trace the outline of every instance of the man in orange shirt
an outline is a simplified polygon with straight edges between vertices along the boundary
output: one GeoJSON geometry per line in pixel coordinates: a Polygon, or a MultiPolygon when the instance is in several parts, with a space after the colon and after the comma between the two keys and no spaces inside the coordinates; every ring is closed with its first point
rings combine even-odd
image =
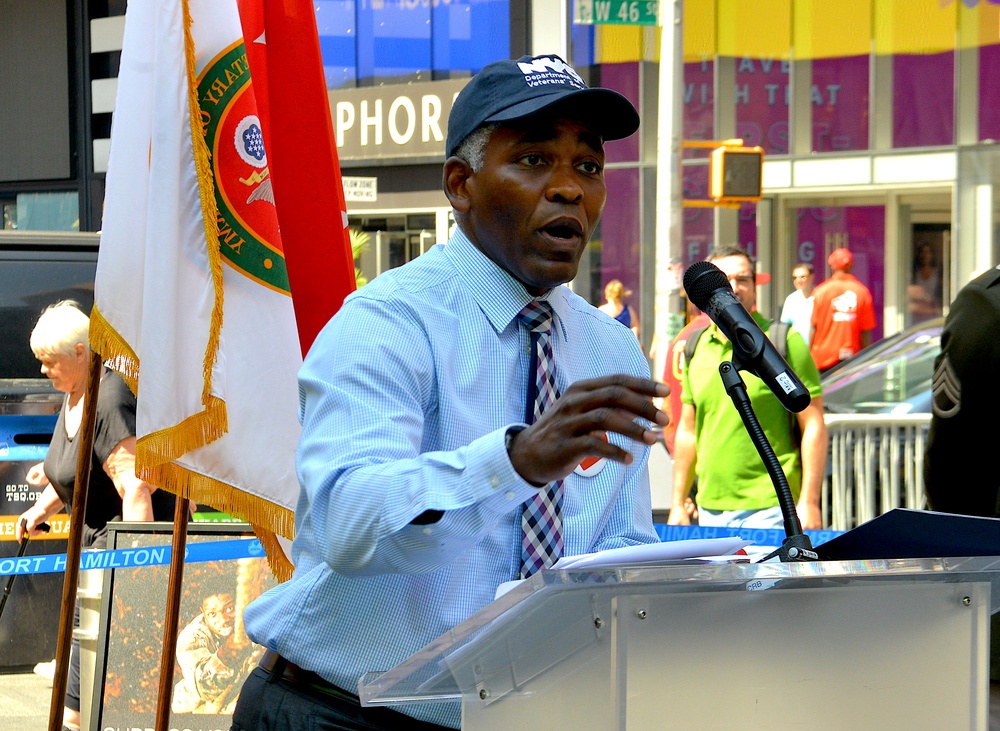
{"type": "Polygon", "coordinates": [[[853,266],[853,256],[847,248],[838,248],[829,255],[828,262],[833,272],[829,279],[816,287],[813,294],[814,302],[812,320],[811,352],[818,368],[822,372],[851,357],[871,343],[871,333],[876,324],[873,300],[870,290],[850,273],[853,266]]]}

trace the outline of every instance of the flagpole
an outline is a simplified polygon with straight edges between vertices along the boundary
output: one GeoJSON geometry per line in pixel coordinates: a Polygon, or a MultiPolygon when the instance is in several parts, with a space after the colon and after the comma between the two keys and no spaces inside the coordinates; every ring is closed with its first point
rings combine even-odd
{"type": "Polygon", "coordinates": [[[71,507],[70,530],[67,541],[66,562],[62,596],[62,608],[57,643],[56,664],[50,704],[49,731],[60,731],[63,727],[63,716],[73,629],[81,552],[81,545],[92,458],[100,377],[103,365],[100,354],[92,351],[87,374],[87,381],[79,437],[76,475],[71,507]]]}
{"type": "Polygon", "coordinates": [[[179,621],[179,609],[183,580],[184,560],[189,512],[189,498],[177,496],[175,508],[171,558],[168,582],[168,592],[163,637],[156,716],[154,728],[158,731],[168,731],[172,693],[173,677],[179,621]]]}

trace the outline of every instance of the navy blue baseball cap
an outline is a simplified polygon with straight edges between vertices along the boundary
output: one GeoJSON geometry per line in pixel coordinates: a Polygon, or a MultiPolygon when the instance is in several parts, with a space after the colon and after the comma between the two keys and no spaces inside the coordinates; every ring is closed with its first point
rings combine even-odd
{"type": "Polygon", "coordinates": [[[524,56],[519,59],[498,61],[486,66],[475,75],[457,96],[450,112],[445,156],[451,156],[466,138],[480,127],[487,124],[509,122],[527,117],[558,104],[572,105],[572,116],[594,126],[605,141],[628,137],[639,128],[639,115],[630,100],[611,89],[588,87],[578,73],[557,55],[544,55],[539,57],[524,56]]]}

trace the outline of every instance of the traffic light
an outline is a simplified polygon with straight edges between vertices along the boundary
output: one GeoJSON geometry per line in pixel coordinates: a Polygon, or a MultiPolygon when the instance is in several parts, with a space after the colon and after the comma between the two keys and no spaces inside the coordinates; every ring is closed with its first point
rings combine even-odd
{"type": "Polygon", "coordinates": [[[762,168],[765,151],[760,147],[746,147],[722,146],[713,150],[710,159],[710,196],[717,201],[722,202],[759,201],[762,196],[762,168]]]}

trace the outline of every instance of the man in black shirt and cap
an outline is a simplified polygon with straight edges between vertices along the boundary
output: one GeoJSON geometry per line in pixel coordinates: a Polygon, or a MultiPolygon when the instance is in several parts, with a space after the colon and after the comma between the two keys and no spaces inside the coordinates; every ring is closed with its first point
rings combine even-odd
{"type": "MultiPolygon", "coordinates": [[[[929,508],[935,511],[1000,518],[1000,476],[996,464],[996,431],[994,425],[1000,409],[1000,393],[997,382],[1000,364],[1000,268],[995,267],[975,278],[960,290],[950,308],[941,337],[941,352],[935,362],[931,424],[924,465],[925,484],[929,508]]],[[[991,617],[990,678],[990,715],[992,729],[1000,718],[1000,613],[991,617]]]]}
{"type": "Polygon", "coordinates": [[[1000,410],[1000,389],[997,378],[1000,368],[1000,267],[990,270],[974,279],[961,289],[951,306],[941,337],[941,352],[935,362],[931,426],[924,464],[926,489],[930,508],[937,511],[1000,518],[1000,477],[995,458],[996,440],[994,424],[1000,410]]]}

